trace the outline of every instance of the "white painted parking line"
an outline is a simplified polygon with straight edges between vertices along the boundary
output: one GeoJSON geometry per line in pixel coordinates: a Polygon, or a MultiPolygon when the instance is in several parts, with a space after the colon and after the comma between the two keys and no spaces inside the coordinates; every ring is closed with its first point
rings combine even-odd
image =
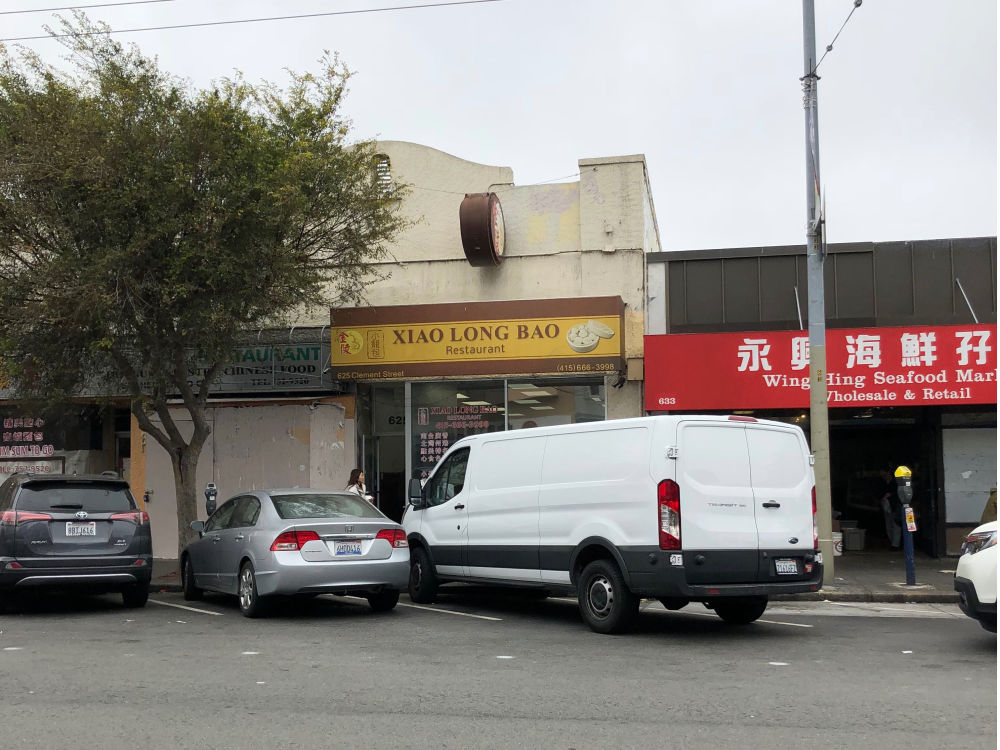
{"type": "Polygon", "coordinates": [[[448,610],[413,604],[408,604],[400,602],[397,606],[406,607],[439,613],[466,617],[491,621],[502,621],[502,618],[479,615],[448,610]]]}
{"type": "MultiPolygon", "coordinates": [[[[794,627],[812,628],[815,626],[807,624],[768,620],[763,619],[759,619],[754,622],[761,623],[776,624],[794,627]]],[[[685,611],[679,611],[679,614],[714,618],[718,618],[717,614],[705,612],[707,613],[683,610],[685,611]]]]}
{"type": "Polygon", "coordinates": [[[148,599],[148,603],[158,604],[164,606],[173,607],[193,612],[216,616],[222,616],[224,613],[211,611],[173,603],[152,599],[148,599]]]}

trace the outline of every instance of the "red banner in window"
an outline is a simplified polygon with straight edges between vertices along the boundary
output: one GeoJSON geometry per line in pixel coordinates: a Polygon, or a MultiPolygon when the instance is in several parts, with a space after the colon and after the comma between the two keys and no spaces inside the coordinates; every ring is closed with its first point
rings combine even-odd
{"type": "MultiPolygon", "coordinates": [[[[832,407],[894,406],[997,403],[996,324],[948,326],[926,326],[827,330],[826,341],[828,405],[832,407]]],[[[645,407],[646,411],[799,408],[809,407],[809,344],[806,330],[734,333],[645,335],[645,407]]]]}

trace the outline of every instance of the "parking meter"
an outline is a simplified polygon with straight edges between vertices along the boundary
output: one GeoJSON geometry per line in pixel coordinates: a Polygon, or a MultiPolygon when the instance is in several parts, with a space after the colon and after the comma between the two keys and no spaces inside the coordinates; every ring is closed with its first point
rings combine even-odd
{"type": "Polygon", "coordinates": [[[894,473],[897,489],[897,493],[900,500],[902,517],[901,521],[906,572],[906,585],[916,585],[913,540],[912,534],[916,531],[915,517],[912,508],[909,504],[913,499],[912,472],[907,466],[898,466],[894,473]]]}
{"type": "Polygon", "coordinates": [[[206,512],[209,517],[215,512],[216,508],[217,487],[216,487],[215,483],[208,483],[204,492],[206,500],[206,512]]]}

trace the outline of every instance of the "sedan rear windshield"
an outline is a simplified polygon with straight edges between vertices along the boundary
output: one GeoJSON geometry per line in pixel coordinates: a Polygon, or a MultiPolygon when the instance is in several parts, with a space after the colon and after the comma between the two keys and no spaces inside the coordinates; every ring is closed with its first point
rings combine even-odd
{"type": "Polygon", "coordinates": [[[120,484],[106,485],[92,483],[35,482],[22,486],[15,503],[16,510],[44,511],[83,510],[94,513],[117,512],[134,510],[135,506],[126,488],[120,484]]]}
{"type": "Polygon", "coordinates": [[[279,516],[284,519],[356,517],[363,518],[383,518],[383,514],[369,502],[353,494],[343,493],[339,494],[292,494],[272,495],[271,500],[279,516]]]}

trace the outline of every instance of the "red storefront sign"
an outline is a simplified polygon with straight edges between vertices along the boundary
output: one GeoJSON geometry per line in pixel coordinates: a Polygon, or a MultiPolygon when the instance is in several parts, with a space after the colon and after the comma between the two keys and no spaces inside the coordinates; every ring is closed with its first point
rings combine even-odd
{"type": "MultiPolygon", "coordinates": [[[[827,330],[826,339],[828,405],[832,407],[895,406],[997,403],[996,324],[947,326],[925,326],[827,330]]],[[[802,408],[809,406],[809,344],[806,330],[732,333],[645,335],[645,407],[646,411],[802,408]]]]}

